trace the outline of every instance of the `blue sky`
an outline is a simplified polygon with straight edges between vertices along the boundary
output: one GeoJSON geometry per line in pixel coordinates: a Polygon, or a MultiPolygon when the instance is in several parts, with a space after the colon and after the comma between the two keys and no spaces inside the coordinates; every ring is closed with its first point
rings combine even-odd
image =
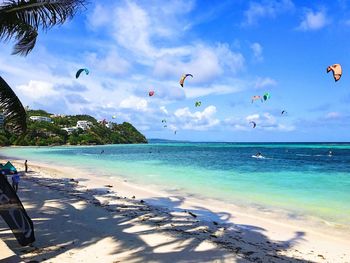
{"type": "Polygon", "coordinates": [[[27,57],[11,56],[12,43],[0,42],[0,73],[14,89],[24,104],[34,109],[42,109],[55,113],[76,114],[87,113],[99,119],[111,119],[114,114],[117,122],[129,121],[149,138],[157,138],[202,141],[350,141],[350,111],[348,105],[350,101],[350,79],[346,71],[350,66],[350,4],[346,1],[294,1],[290,0],[272,1],[184,1],[180,0],[122,1],[93,1],[70,22],[46,32],[40,32],[36,47],[27,57]],[[341,63],[344,74],[336,84],[331,74],[326,74],[326,67],[335,63],[341,63]],[[262,95],[266,92],[271,93],[271,99],[263,103],[250,101],[253,95],[262,95]],[[178,82],[183,73],[192,73],[194,77],[186,80],[185,87],[181,88],[178,82]],[[75,79],[76,69],[87,67],[91,73],[75,79]],[[155,90],[154,97],[148,97],[148,90],[155,90]],[[253,130],[249,121],[256,121],[257,127],[253,130]],[[162,119],[167,119],[167,128],[163,128],[162,119]],[[194,107],[196,101],[202,101],[201,107],[194,107]],[[288,114],[281,116],[281,110],[286,110],[288,114]]]}

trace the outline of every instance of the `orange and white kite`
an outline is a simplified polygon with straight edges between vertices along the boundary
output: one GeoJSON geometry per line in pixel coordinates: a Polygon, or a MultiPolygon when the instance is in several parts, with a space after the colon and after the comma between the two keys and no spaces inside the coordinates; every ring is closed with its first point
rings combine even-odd
{"type": "Polygon", "coordinates": [[[342,74],[342,68],[340,64],[335,64],[333,65],[327,67],[327,72],[328,74],[331,70],[333,72],[333,76],[335,81],[337,81],[341,78],[342,74]]]}

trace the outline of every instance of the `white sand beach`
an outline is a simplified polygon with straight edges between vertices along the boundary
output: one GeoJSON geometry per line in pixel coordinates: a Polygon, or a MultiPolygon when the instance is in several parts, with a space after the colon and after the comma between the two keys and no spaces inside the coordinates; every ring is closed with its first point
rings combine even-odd
{"type": "MultiPolygon", "coordinates": [[[[6,243],[0,243],[0,262],[8,262],[16,256],[6,249],[6,245],[25,262],[32,260],[40,262],[350,262],[350,236],[348,232],[334,227],[307,221],[303,218],[292,218],[266,210],[258,211],[254,208],[242,207],[213,200],[203,200],[193,197],[180,196],[152,189],[146,186],[134,185],[118,177],[112,178],[90,174],[71,168],[31,162],[30,172],[22,176],[18,193],[28,213],[34,222],[36,241],[31,247],[20,247],[5,223],[0,219],[0,239],[6,243]]],[[[12,161],[19,170],[23,170],[23,161],[12,161]]]]}

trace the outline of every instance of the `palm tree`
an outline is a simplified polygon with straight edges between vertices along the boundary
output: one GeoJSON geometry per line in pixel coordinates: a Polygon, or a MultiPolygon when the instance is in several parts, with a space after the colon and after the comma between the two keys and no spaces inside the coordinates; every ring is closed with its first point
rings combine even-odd
{"type": "Polygon", "coordinates": [[[4,127],[5,129],[17,134],[25,133],[27,127],[26,120],[26,112],[22,104],[16,95],[10,87],[1,76],[0,78],[0,108],[4,117],[5,122],[4,123],[4,127]]]}
{"type": "Polygon", "coordinates": [[[85,6],[87,0],[5,0],[3,4],[0,7],[0,39],[7,40],[15,38],[16,42],[12,54],[27,55],[34,48],[38,34],[40,28],[45,31],[56,25],[61,25],[68,19],[72,18],[80,8],[85,6]]]}
{"type": "MultiPolygon", "coordinates": [[[[72,18],[76,13],[80,7],[84,7],[87,0],[5,0],[0,7],[0,39],[7,40],[14,38],[16,41],[12,54],[17,54],[25,56],[34,48],[38,34],[39,28],[45,31],[56,25],[61,25],[68,19],[72,18]]],[[[0,76],[0,111],[2,111],[5,118],[5,129],[17,133],[24,133],[27,127],[26,122],[26,112],[21,102],[8,84],[0,76]]]]}

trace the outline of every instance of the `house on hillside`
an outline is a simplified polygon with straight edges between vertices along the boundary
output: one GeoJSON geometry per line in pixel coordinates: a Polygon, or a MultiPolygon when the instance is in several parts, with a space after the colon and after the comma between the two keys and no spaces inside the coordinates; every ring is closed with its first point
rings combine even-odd
{"type": "Polygon", "coordinates": [[[109,122],[105,124],[105,127],[109,128],[107,129],[112,129],[113,127],[113,123],[111,122],[109,122]]]}
{"type": "Polygon", "coordinates": [[[43,116],[32,116],[29,118],[33,121],[38,121],[51,122],[52,120],[51,118],[43,116]]]}
{"type": "Polygon", "coordinates": [[[68,127],[66,128],[62,128],[62,130],[65,130],[69,135],[72,134],[76,129],[77,131],[77,127],[68,127]]]}
{"type": "Polygon", "coordinates": [[[92,122],[88,121],[77,121],[77,125],[75,126],[78,128],[82,128],[80,129],[86,130],[88,129],[93,125],[92,122]]]}

